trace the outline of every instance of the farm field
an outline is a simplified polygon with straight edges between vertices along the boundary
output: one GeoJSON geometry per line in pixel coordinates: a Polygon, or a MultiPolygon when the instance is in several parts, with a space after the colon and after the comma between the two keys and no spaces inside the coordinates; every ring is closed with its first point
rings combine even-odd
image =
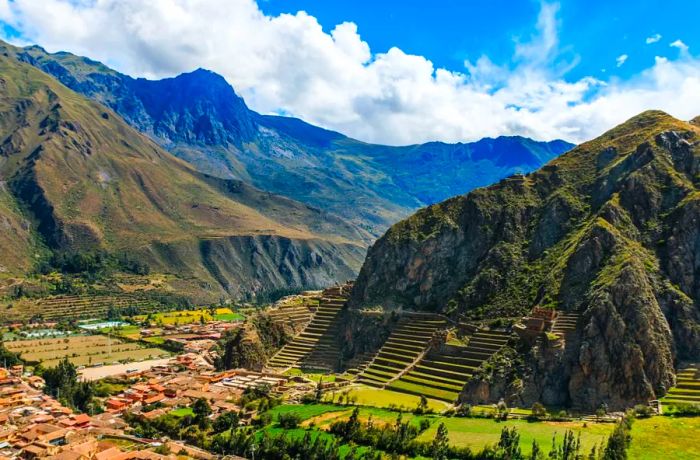
{"type": "MultiPolygon", "coordinates": [[[[487,445],[498,443],[502,429],[516,427],[520,436],[521,448],[526,455],[530,453],[533,440],[537,441],[540,446],[547,451],[552,447],[552,437],[556,434],[560,442],[566,430],[572,430],[577,436],[580,432],[583,452],[586,456],[595,445],[603,445],[607,442],[607,438],[614,428],[614,424],[574,422],[552,422],[548,421],[534,422],[519,420],[499,421],[483,418],[463,418],[455,417],[451,418],[441,417],[440,421],[444,423],[449,432],[449,439],[451,444],[458,447],[468,447],[476,451],[487,445]]],[[[430,441],[435,437],[438,423],[433,423],[430,428],[419,436],[417,440],[430,441]]]]}
{"type": "Polygon", "coordinates": [[[241,313],[232,311],[230,308],[216,308],[213,316],[208,309],[185,310],[181,310],[166,312],[153,313],[149,315],[138,315],[133,317],[134,320],[141,322],[145,321],[150,315],[150,320],[152,324],[161,325],[183,325],[210,321],[234,321],[243,320],[244,316],[241,313]]]}
{"type": "Polygon", "coordinates": [[[654,460],[664,458],[679,460],[687,460],[700,458],[700,444],[697,439],[700,432],[700,417],[678,417],[658,416],[645,419],[638,419],[633,423],[631,433],[632,439],[628,454],[630,459],[645,460],[654,460]]]}
{"type": "MultiPolygon", "coordinates": [[[[348,396],[354,398],[354,402],[359,405],[381,408],[394,408],[403,409],[409,411],[415,409],[420,401],[420,397],[418,396],[365,386],[354,387],[348,392],[348,396]]],[[[428,399],[428,407],[436,412],[441,412],[447,408],[448,404],[438,400],[428,399]]],[[[336,397],[347,391],[336,392],[336,397]]],[[[326,395],[328,401],[332,395],[326,395]]]]}
{"type": "MultiPolygon", "coordinates": [[[[516,427],[521,437],[521,448],[526,455],[530,452],[533,440],[537,441],[546,452],[551,448],[552,438],[555,434],[559,443],[567,430],[572,430],[576,435],[581,434],[581,443],[583,452],[586,456],[594,446],[604,445],[615,424],[574,422],[552,422],[548,421],[532,422],[513,420],[503,422],[492,419],[448,417],[437,415],[415,415],[409,412],[404,412],[401,417],[418,428],[422,420],[428,420],[431,426],[416,439],[420,441],[430,441],[434,439],[438,425],[443,422],[448,429],[450,444],[460,447],[468,447],[476,451],[498,442],[503,427],[516,427]]],[[[347,419],[355,407],[327,404],[311,404],[307,405],[280,405],[267,412],[272,418],[273,423],[263,430],[271,434],[282,431],[275,424],[278,414],[295,413],[299,415],[301,422],[299,432],[303,435],[302,428],[320,430],[323,436],[329,436],[325,432],[333,422],[347,419]]],[[[367,422],[370,416],[375,423],[384,424],[393,424],[400,412],[372,407],[360,407],[360,420],[367,422]]]]}
{"type": "Polygon", "coordinates": [[[5,347],[9,350],[20,354],[21,358],[30,363],[40,363],[45,367],[53,367],[64,358],[68,358],[75,366],[88,366],[101,363],[105,364],[123,361],[136,361],[163,356],[168,353],[158,348],[144,348],[134,343],[125,343],[117,339],[99,335],[87,335],[62,338],[40,339],[9,342],[5,342],[5,347]]]}

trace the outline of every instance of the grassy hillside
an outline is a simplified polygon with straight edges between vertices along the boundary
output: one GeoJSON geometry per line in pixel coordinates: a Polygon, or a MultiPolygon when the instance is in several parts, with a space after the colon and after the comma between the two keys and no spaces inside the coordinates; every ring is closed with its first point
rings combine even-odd
{"type": "Polygon", "coordinates": [[[575,313],[581,317],[575,332],[562,352],[532,351],[532,371],[525,371],[532,385],[521,390],[530,400],[542,397],[557,405],[571,404],[594,408],[603,403],[619,407],[660,397],[672,385],[675,359],[697,360],[700,347],[700,281],[697,260],[700,249],[696,221],[700,208],[700,151],[697,146],[700,130],[694,123],[684,122],[658,111],[649,111],[570,151],[531,174],[520,175],[424,209],[392,227],[370,250],[353,293],[354,305],[380,305],[439,311],[464,320],[521,316],[537,305],[575,313]]]}
{"type": "Polygon", "coordinates": [[[337,217],[288,199],[257,190],[238,181],[217,179],[195,171],[190,165],[174,157],[127,124],[112,111],[70,90],[45,73],[9,57],[1,56],[2,89],[0,100],[0,136],[2,140],[0,207],[4,223],[12,231],[4,232],[1,241],[4,253],[14,255],[8,269],[24,271],[30,267],[31,247],[37,234],[55,252],[128,252],[144,259],[155,269],[187,276],[195,276],[236,293],[247,290],[257,275],[262,286],[278,288],[310,286],[351,276],[359,263],[368,234],[337,217]],[[238,267],[226,266],[232,255],[242,256],[238,267]],[[280,266],[293,265],[293,272],[280,272],[280,266]],[[258,264],[254,257],[244,251],[254,251],[262,261],[258,264]],[[245,288],[232,285],[241,282],[249,283],[245,288]],[[27,225],[23,216],[30,218],[33,225],[27,225]],[[218,252],[223,262],[210,254],[218,252]]]}

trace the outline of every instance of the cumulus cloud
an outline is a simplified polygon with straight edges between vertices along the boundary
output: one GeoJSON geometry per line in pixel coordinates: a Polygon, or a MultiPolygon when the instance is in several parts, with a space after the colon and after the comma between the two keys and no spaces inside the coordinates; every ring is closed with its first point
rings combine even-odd
{"type": "Polygon", "coordinates": [[[51,51],[66,50],[98,59],[119,70],[135,76],[164,77],[204,66],[225,76],[252,108],[261,112],[290,114],[366,141],[394,144],[418,143],[430,140],[463,141],[498,135],[522,135],[540,139],[561,138],[578,142],[592,137],[644,109],[659,108],[683,118],[693,117],[700,104],[700,62],[685,52],[676,60],[657,60],[654,65],[631,80],[606,82],[590,77],[568,82],[566,73],[578,60],[559,50],[557,3],[543,3],[533,35],[516,41],[511,61],[499,64],[485,55],[459,69],[437,69],[427,57],[408,54],[395,46],[384,53],[373,52],[353,22],[340,23],[326,33],[314,17],[302,12],[271,17],[264,14],[253,0],[110,0],[88,1],[55,0],[0,0],[0,18],[23,34],[20,39],[34,41],[51,51]]]}
{"type": "Polygon", "coordinates": [[[661,40],[662,36],[661,34],[656,33],[646,38],[645,43],[647,44],[651,44],[659,42],[661,40]]]}
{"type": "Polygon", "coordinates": [[[629,56],[626,54],[622,54],[616,58],[616,64],[618,68],[620,67],[628,60],[629,56]]]}
{"type": "Polygon", "coordinates": [[[687,52],[689,48],[684,42],[679,39],[678,39],[673,42],[669,45],[672,47],[678,48],[681,52],[687,52]]]}

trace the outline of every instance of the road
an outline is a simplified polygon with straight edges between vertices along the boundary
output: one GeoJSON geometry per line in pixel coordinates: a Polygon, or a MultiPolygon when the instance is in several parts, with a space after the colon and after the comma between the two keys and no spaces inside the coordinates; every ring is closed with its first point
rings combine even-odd
{"type": "Polygon", "coordinates": [[[91,381],[126,373],[129,370],[146,370],[155,366],[167,364],[172,358],[164,358],[160,359],[149,360],[124,364],[107,365],[103,366],[86,368],[79,371],[79,373],[83,380],[91,381]]]}

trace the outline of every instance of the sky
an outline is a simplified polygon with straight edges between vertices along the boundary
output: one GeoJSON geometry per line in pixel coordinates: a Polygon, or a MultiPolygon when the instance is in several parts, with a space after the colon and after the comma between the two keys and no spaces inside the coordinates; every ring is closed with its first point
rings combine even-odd
{"type": "Polygon", "coordinates": [[[0,0],[0,37],[17,45],[38,44],[52,52],[63,50],[97,59],[120,71],[136,77],[163,78],[202,67],[221,73],[254,111],[294,116],[364,141],[400,145],[431,141],[457,142],[501,135],[522,135],[540,140],[563,139],[578,143],[590,139],[645,109],[661,109],[684,120],[700,115],[700,29],[694,24],[700,12],[700,2],[671,0],[566,1],[458,0],[325,1],[321,0],[107,0],[0,0]]]}

